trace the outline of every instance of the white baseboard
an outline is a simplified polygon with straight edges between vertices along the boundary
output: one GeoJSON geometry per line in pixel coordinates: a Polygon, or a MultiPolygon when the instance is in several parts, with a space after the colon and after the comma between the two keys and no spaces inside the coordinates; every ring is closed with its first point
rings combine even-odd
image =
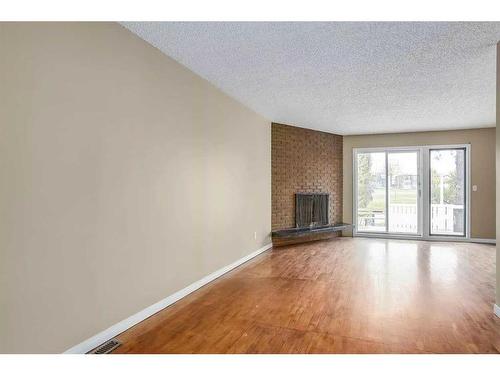
{"type": "Polygon", "coordinates": [[[63,353],[67,354],[84,354],[116,336],[121,333],[151,316],[205,285],[246,262],[272,247],[272,242],[250,254],[234,262],[195,282],[181,290],[150,306],[86,340],[81,343],[74,346],[63,353]]]}
{"type": "Polygon", "coordinates": [[[470,242],[478,243],[495,244],[496,244],[496,239],[490,239],[476,238],[472,238],[471,237],[470,242]]]}
{"type": "Polygon", "coordinates": [[[472,238],[450,237],[429,236],[427,237],[417,236],[393,235],[389,234],[367,233],[356,233],[351,237],[360,238],[374,238],[389,239],[410,240],[438,242],[460,242],[477,243],[492,244],[496,244],[496,239],[472,238]]]}
{"type": "Polygon", "coordinates": [[[496,304],[494,304],[494,312],[496,316],[500,318],[500,306],[499,306],[496,304]]]}

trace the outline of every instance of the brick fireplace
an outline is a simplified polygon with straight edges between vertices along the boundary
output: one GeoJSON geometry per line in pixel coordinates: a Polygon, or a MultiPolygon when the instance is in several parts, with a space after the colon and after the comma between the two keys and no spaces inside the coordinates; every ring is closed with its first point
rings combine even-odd
{"type": "Polygon", "coordinates": [[[342,221],[342,149],[343,141],[342,136],[333,134],[280,124],[272,123],[272,230],[295,227],[295,193],[323,193],[328,194],[328,219],[331,224],[342,221]]]}

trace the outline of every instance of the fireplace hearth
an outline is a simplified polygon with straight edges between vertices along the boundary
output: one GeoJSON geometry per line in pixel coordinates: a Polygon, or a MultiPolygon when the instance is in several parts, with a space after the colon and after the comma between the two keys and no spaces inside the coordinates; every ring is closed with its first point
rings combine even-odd
{"type": "Polygon", "coordinates": [[[341,231],[349,228],[350,224],[340,223],[329,224],[329,193],[295,193],[295,228],[290,228],[273,231],[272,234],[273,246],[280,246],[304,242],[326,239],[336,237],[341,231]]]}

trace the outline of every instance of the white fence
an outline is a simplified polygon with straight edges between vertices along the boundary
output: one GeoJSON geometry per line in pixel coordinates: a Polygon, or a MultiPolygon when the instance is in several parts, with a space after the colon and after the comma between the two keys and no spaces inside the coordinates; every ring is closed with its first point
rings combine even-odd
{"type": "Polygon", "coordinates": [[[431,232],[435,234],[452,234],[463,235],[463,227],[464,223],[463,219],[464,205],[435,204],[431,204],[431,232]]]}
{"type": "MultiPolygon", "coordinates": [[[[463,212],[463,205],[431,204],[431,225],[432,233],[437,234],[462,234],[463,230],[462,226],[458,225],[455,219],[455,215],[462,218],[463,212]]],[[[389,204],[389,231],[397,233],[416,233],[418,230],[418,210],[416,204],[389,204]]],[[[358,231],[385,231],[385,215],[383,211],[367,210],[360,210],[358,214],[358,231]]]]}
{"type": "Polygon", "coordinates": [[[416,204],[389,204],[389,231],[399,233],[416,233],[418,230],[418,210],[416,204]]]}

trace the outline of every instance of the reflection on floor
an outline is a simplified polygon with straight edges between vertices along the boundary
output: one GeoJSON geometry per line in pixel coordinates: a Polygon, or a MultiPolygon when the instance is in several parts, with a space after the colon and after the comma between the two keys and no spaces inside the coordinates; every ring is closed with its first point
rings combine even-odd
{"type": "Polygon", "coordinates": [[[123,345],[114,353],[496,353],[495,346],[500,338],[500,320],[493,315],[495,275],[495,246],[475,244],[352,238],[339,238],[331,240],[288,246],[270,250],[120,335],[123,345]]]}

